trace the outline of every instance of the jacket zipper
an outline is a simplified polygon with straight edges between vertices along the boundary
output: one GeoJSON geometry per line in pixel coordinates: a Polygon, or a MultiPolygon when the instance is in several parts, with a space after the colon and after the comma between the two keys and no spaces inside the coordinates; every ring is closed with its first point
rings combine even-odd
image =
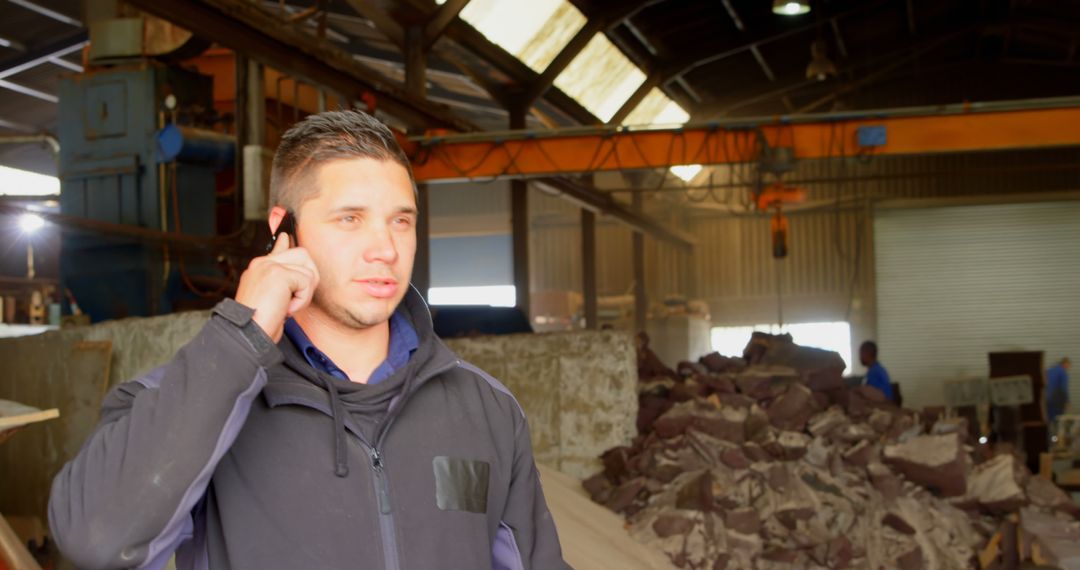
{"type": "MultiPolygon", "coordinates": [[[[374,481],[379,511],[379,521],[385,555],[386,567],[390,570],[398,570],[400,566],[396,542],[396,535],[390,501],[388,481],[383,457],[379,450],[396,416],[396,410],[388,410],[388,414],[384,425],[380,427],[375,445],[369,445],[361,438],[362,442],[369,447],[372,468],[374,473],[374,481]]],[[[452,365],[442,367],[426,375],[425,379],[441,374],[459,365],[460,361],[456,359],[452,365]]],[[[398,410],[405,404],[404,400],[399,403],[398,410]]],[[[418,382],[424,381],[418,378],[418,382]]]]}
{"type": "Polygon", "coordinates": [[[390,502],[388,481],[382,456],[376,447],[372,446],[370,450],[371,463],[374,474],[374,482],[379,512],[378,517],[384,552],[385,563],[388,570],[396,570],[400,567],[396,542],[396,533],[394,529],[393,518],[390,502]]]}

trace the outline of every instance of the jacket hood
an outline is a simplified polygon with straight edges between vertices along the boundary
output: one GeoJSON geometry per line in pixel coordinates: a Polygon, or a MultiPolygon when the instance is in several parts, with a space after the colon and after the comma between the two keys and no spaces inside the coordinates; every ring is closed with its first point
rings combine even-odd
{"type": "Polygon", "coordinates": [[[270,407],[292,404],[306,405],[321,411],[332,417],[335,453],[334,464],[335,473],[342,478],[348,475],[345,445],[345,429],[351,431],[373,449],[377,449],[382,435],[397,412],[412,393],[427,380],[458,364],[458,358],[435,334],[429,307],[412,285],[395,311],[409,322],[417,334],[419,345],[406,364],[381,383],[370,385],[342,380],[312,367],[285,334],[277,345],[284,357],[284,366],[269,371],[268,381],[262,395],[270,407]],[[367,441],[363,432],[352,418],[351,413],[370,413],[375,411],[386,412],[373,440],[367,441]]]}

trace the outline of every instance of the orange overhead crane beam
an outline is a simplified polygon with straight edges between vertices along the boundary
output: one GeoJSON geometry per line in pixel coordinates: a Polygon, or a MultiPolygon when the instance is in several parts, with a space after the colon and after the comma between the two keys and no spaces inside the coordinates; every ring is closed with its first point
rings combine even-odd
{"type": "Polygon", "coordinates": [[[853,119],[827,115],[768,122],[737,122],[708,125],[689,125],[673,129],[641,129],[605,127],[418,137],[409,139],[406,146],[417,181],[445,182],[479,178],[530,176],[660,168],[686,164],[719,164],[755,161],[761,150],[760,136],[772,147],[792,147],[796,159],[817,159],[861,154],[892,155],[982,151],[1080,145],[1080,101],[1070,100],[1072,107],[1054,108],[1052,100],[1042,108],[1007,108],[1007,104],[956,106],[952,112],[912,114],[913,110],[901,110],[853,119]],[[868,145],[859,145],[860,133],[868,145]]]}

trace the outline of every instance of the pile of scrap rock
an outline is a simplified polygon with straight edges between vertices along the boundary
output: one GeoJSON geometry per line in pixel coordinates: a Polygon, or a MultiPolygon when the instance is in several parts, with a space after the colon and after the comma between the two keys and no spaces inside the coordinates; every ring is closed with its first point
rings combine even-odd
{"type": "Polygon", "coordinates": [[[1013,453],[974,446],[964,418],[937,418],[893,406],[875,389],[864,386],[847,388],[841,376],[845,364],[836,353],[797,346],[786,336],[755,334],[742,360],[712,354],[669,370],[647,349],[648,338],[639,338],[639,434],[630,445],[611,449],[603,455],[604,470],[583,483],[593,500],[627,517],[631,531],[638,540],[663,551],[680,568],[708,569],[731,568],[1006,568],[1023,559],[1066,565],[1070,554],[1030,533],[1020,516],[1059,523],[1058,532],[1080,534],[1079,509],[1064,492],[1045,479],[1032,476],[1013,453]]]}

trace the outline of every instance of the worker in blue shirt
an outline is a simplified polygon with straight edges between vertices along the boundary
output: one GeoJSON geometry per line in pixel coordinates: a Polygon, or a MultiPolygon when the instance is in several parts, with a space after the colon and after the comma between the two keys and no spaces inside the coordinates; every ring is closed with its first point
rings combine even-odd
{"type": "Polygon", "coordinates": [[[872,341],[865,341],[860,347],[859,354],[860,362],[867,367],[866,381],[866,385],[876,388],[882,392],[888,400],[894,401],[893,392],[889,375],[885,368],[878,361],[878,346],[872,341]]]}
{"type": "Polygon", "coordinates": [[[1047,419],[1051,425],[1056,421],[1057,417],[1066,412],[1069,406],[1069,377],[1068,372],[1071,366],[1069,358],[1064,358],[1057,364],[1046,371],[1046,391],[1045,395],[1047,419]]]}

